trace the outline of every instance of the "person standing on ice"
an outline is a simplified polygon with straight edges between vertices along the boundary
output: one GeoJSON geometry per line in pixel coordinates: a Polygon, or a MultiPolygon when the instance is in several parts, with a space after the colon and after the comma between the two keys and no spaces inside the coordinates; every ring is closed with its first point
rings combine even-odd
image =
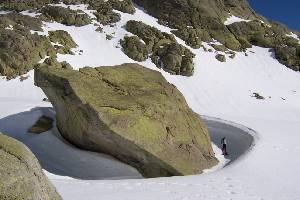
{"type": "Polygon", "coordinates": [[[222,150],[222,155],[228,155],[227,150],[227,142],[225,137],[224,136],[221,140],[222,150]]]}

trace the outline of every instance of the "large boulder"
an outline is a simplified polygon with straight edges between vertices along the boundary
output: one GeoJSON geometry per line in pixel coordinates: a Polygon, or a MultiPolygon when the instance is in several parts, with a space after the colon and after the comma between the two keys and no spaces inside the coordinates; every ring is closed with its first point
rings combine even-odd
{"type": "Polygon", "coordinates": [[[152,177],[195,174],[201,173],[203,169],[211,167],[216,164],[217,160],[214,156],[208,132],[200,117],[189,108],[183,96],[173,85],[168,83],[159,72],[145,68],[137,64],[124,64],[119,66],[91,68],[89,67],[83,68],[78,71],[43,65],[36,68],[35,73],[35,85],[41,87],[52,103],[56,111],[57,125],[63,137],[80,148],[107,153],[130,165],[135,167],[146,177],[152,177]]]}
{"type": "Polygon", "coordinates": [[[47,178],[44,174],[37,160],[30,150],[23,144],[14,139],[11,138],[0,133],[0,198],[2,200],[42,200],[61,200],[61,198],[47,178]]]}

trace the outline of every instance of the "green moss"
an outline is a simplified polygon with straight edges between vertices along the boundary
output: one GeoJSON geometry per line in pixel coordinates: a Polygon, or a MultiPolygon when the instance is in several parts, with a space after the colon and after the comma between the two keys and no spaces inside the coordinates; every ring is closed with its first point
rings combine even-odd
{"type": "Polygon", "coordinates": [[[129,57],[134,60],[141,62],[141,61],[145,61],[148,57],[148,50],[145,44],[141,42],[139,38],[136,36],[129,37],[125,36],[123,40],[120,41],[120,43],[122,47],[123,52],[129,57]]]}
{"type": "Polygon", "coordinates": [[[53,56],[56,54],[55,50],[46,36],[41,36],[37,34],[31,34],[30,30],[37,30],[42,28],[37,25],[41,25],[41,22],[38,20],[28,16],[21,20],[22,17],[18,14],[11,14],[7,15],[0,15],[0,47],[1,45],[0,54],[0,75],[5,76],[9,79],[13,78],[17,76],[25,73],[32,69],[35,64],[46,55],[53,56]],[[5,29],[8,24],[13,26],[13,30],[9,30],[5,29]],[[31,25],[30,22],[34,22],[31,25]],[[22,22],[22,25],[18,24],[22,22]]]}
{"type": "Polygon", "coordinates": [[[134,14],[135,12],[135,8],[131,0],[125,0],[121,1],[117,0],[111,0],[107,2],[110,3],[113,9],[118,10],[125,13],[134,14]]]}
{"type": "MultiPolygon", "coordinates": [[[[194,71],[194,66],[193,59],[195,55],[188,49],[181,45],[177,43],[173,35],[162,32],[155,28],[138,21],[129,20],[126,25],[126,30],[137,36],[142,39],[145,43],[145,45],[138,42],[138,38],[135,37],[136,42],[136,46],[127,52],[124,52],[129,55],[131,54],[140,55],[135,51],[139,44],[139,49],[142,50],[142,55],[151,54],[151,59],[154,64],[159,68],[161,68],[168,72],[172,74],[188,76],[192,75],[194,71]]],[[[141,58],[146,58],[145,56],[141,58]]],[[[142,56],[138,56],[139,58],[142,56]]],[[[133,58],[133,56],[130,57],[133,58]]]]}
{"type": "Polygon", "coordinates": [[[74,41],[69,33],[63,30],[58,30],[54,31],[50,31],[48,32],[49,36],[51,42],[56,43],[58,43],[68,48],[76,48],[77,46],[77,45],[74,41]]]}
{"type": "Polygon", "coordinates": [[[0,168],[0,199],[6,200],[27,199],[47,199],[60,200],[61,198],[49,181],[43,173],[41,168],[37,160],[30,150],[23,144],[7,136],[0,134],[0,157],[1,161],[0,168]]]}
{"type": "Polygon", "coordinates": [[[4,8],[4,9],[13,10],[14,10],[18,12],[26,10],[32,10],[39,9],[48,4],[53,3],[57,3],[60,1],[58,0],[38,0],[40,1],[34,0],[3,0],[2,2],[1,0],[0,6],[4,8]]]}
{"type": "Polygon", "coordinates": [[[224,45],[211,44],[212,47],[217,51],[225,52],[227,49],[224,45]]]}
{"type": "Polygon", "coordinates": [[[136,64],[124,64],[116,67],[83,68],[78,71],[58,68],[49,66],[37,68],[35,72],[35,83],[44,90],[56,109],[58,125],[63,135],[72,142],[86,149],[106,152],[135,167],[144,175],[148,177],[155,177],[163,175],[181,175],[198,173],[202,169],[215,162],[206,129],[195,113],[189,108],[180,92],[172,85],[167,82],[159,72],[148,69],[136,64]],[[190,152],[185,148],[190,146],[194,149],[190,152]],[[188,167],[181,163],[190,163],[188,167]],[[74,116],[73,112],[81,114],[74,116]],[[181,144],[184,148],[179,148],[181,144]]]}

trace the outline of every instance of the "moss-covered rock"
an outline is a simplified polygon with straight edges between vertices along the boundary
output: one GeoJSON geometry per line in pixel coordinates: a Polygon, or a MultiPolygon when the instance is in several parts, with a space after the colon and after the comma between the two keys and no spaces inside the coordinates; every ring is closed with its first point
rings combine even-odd
{"type": "Polygon", "coordinates": [[[224,45],[212,44],[210,45],[217,51],[225,52],[227,49],[224,45]]]}
{"type": "Polygon", "coordinates": [[[198,1],[182,0],[178,1],[172,0],[166,0],[162,1],[158,0],[133,0],[133,2],[142,7],[150,14],[158,19],[158,22],[173,29],[172,33],[184,40],[186,44],[194,48],[201,48],[201,41],[210,42],[215,39],[227,48],[236,51],[242,51],[255,45],[270,48],[274,48],[276,54],[276,58],[283,64],[292,69],[298,70],[300,65],[298,57],[295,50],[299,46],[298,41],[285,35],[290,34],[291,30],[279,23],[275,22],[271,22],[259,15],[255,13],[246,0],[229,0],[219,1],[197,0],[198,1]],[[247,22],[238,22],[228,25],[224,25],[224,22],[229,14],[253,21],[247,22]],[[286,45],[286,54],[283,50],[286,45]]]}
{"type": "Polygon", "coordinates": [[[72,53],[71,49],[77,47],[77,45],[74,41],[69,33],[63,30],[58,30],[54,31],[50,31],[48,32],[50,41],[56,44],[53,46],[55,47],[58,53],[63,54],[72,54],[72,53]]]}
{"type": "Polygon", "coordinates": [[[150,49],[157,48],[158,46],[157,44],[160,43],[159,46],[162,45],[165,43],[175,42],[176,41],[173,35],[163,32],[162,32],[156,28],[148,25],[140,21],[130,20],[126,23],[126,27],[125,27],[127,31],[137,36],[145,42],[149,48],[150,49]]]}
{"type": "Polygon", "coordinates": [[[7,80],[23,74],[29,71],[39,60],[43,58],[47,55],[51,56],[55,56],[56,52],[54,48],[47,37],[36,34],[33,34],[29,31],[34,30],[42,28],[37,25],[41,25],[40,21],[31,17],[27,16],[23,18],[18,14],[10,14],[6,15],[1,15],[0,18],[0,75],[7,76],[7,80]],[[6,29],[7,25],[11,25],[12,29],[6,29]],[[33,22],[32,24],[29,22],[33,22]]]}
{"type": "Polygon", "coordinates": [[[48,57],[50,58],[46,58],[44,62],[45,63],[38,64],[34,67],[50,66],[54,67],[52,68],[65,69],[72,69],[72,67],[69,63],[65,61],[61,62],[58,62],[56,58],[54,57],[48,57]]]}
{"type": "Polygon", "coordinates": [[[96,1],[90,0],[89,2],[88,0],[89,6],[88,8],[91,9],[96,10],[96,12],[94,14],[99,22],[103,25],[108,25],[113,24],[119,21],[120,21],[121,17],[119,13],[114,12],[114,8],[111,2],[115,2],[113,1],[106,1],[102,0],[96,1]]]}
{"type": "Polygon", "coordinates": [[[279,62],[296,71],[299,71],[300,61],[300,57],[296,50],[300,47],[298,42],[296,39],[287,36],[288,29],[282,25],[278,23],[271,23],[270,22],[271,26],[267,26],[260,21],[252,21],[250,22],[242,22],[234,23],[228,26],[230,30],[238,39],[244,48],[251,47],[251,44],[263,47],[272,48],[274,49],[275,55],[279,62]]]}
{"type": "Polygon", "coordinates": [[[254,13],[246,1],[238,1],[234,0],[228,1],[215,1],[199,0],[195,1],[183,0],[180,1],[168,0],[161,1],[157,0],[152,1],[142,0],[132,0],[136,3],[144,8],[149,13],[159,19],[160,23],[168,26],[174,29],[173,33],[185,41],[186,43],[194,48],[200,48],[201,41],[209,41],[213,38],[217,40],[227,47],[234,50],[241,50],[240,44],[224,24],[225,19],[230,15],[228,13],[236,14],[236,16],[245,17],[249,19],[255,19],[260,17],[254,13]]]}
{"type": "Polygon", "coordinates": [[[41,87],[55,108],[58,127],[63,137],[77,146],[85,149],[107,153],[135,167],[146,177],[151,177],[198,174],[204,169],[215,165],[217,161],[212,150],[208,132],[198,115],[189,108],[182,94],[172,85],[167,82],[159,72],[145,68],[137,64],[124,64],[120,66],[92,68],[87,67],[78,71],[48,67],[38,67],[35,72],[35,85],[41,87]]]}
{"type": "Polygon", "coordinates": [[[226,62],[226,58],[225,55],[219,54],[218,54],[214,57],[221,62],[226,62]]]}
{"type": "Polygon", "coordinates": [[[125,36],[123,40],[120,41],[120,43],[122,47],[123,52],[129,57],[134,60],[141,62],[141,61],[145,61],[148,57],[148,51],[146,45],[142,42],[140,40],[137,36],[130,36],[132,37],[125,36]]]}
{"type": "Polygon", "coordinates": [[[50,31],[48,32],[49,36],[51,42],[55,43],[59,43],[61,45],[65,46],[67,48],[76,48],[77,46],[77,45],[74,41],[69,33],[63,30],[58,30],[54,31],[50,31]]]}
{"type": "Polygon", "coordinates": [[[151,56],[152,60],[159,68],[163,68],[166,71],[172,74],[188,76],[192,76],[194,71],[194,66],[193,59],[195,55],[186,48],[181,45],[178,44],[173,42],[174,43],[167,44],[162,47],[163,48],[158,48],[151,56]]]}
{"type": "Polygon", "coordinates": [[[53,127],[53,121],[55,121],[51,118],[47,116],[41,116],[32,127],[31,126],[28,130],[29,133],[35,133],[37,134],[45,132],[51,130],[53,127]]]}
{"type": "Polygon", "coordinates": [[[135,12],[135,8],[131,0],[121,0],[123,1],[117,0],[111,0],[107,2],[111,4],[113,9],[118,10],[125,13],[134,14],[135,12]]]}
{"type": "Polygon", "coordinates": [[[55,3],[59,3],[60,0],[2,0],[0,4],[1,7],[5,9],[12,10],[14,10],[18,12],[26,10],[34,10],[39,9],[48,4],[55,3]]]}
{"type": "Polygon", "coordinates": [[[180,29],[172,30],[173,35],[174,34],[186,42],[186,44],[196,49],[201,47],[202,41],[208,42],[213,40],[207,30],[200,28],[194,29],[196,28],[187,27],[189,28],[184,28],[180,29]]]}
{"type": "Polygon", "coordinates": [[[26,146],[20,142],[16,140],[4,135],[0,133],[0,175],[0,199],[5,200],[42,200],[60,200],[62,199],[53,186],[44,174],[37,160],[30,150],[26,146]]]}
{"type": "Polygon", "coordinates": [[[0,28],[2,29],[11,26],[13,29],[18,30],[23,30],[20,28],[25,28],[36,31],[42,31],[42,21],[36,18],[31,17],[26,15],[18,14],[20,13],[16,13],[12,12],[14,13],[9,13],[4,15],[0,15],[0,28]]]}
{"type": "Polygon", "coordinates": [[[300,71],[299,66],[300,68],[300,46],[296,47],[282,46],[277,46],[274,48],[275,56],[279,62],[287,66],[296,71],[300,71]]]}
{"type": "Polygon", "coordinates": [[[39,10],[44,14],[41,17],[42,19],[47,20],[55,21],[62,24],[70,26],[72,25],[77,26],[81,26],[86,25],[91,23],[91,20],[89,16],[85,13],[79,10],[71,10],[71,9],[58,6],[54,6],[48,5],[39,10]]]}
{"type": "MultiPolygon", "coordinates": [[[[146,43],[145,45],[140,42],[138,38],[136,38],[136,42],[140,47],[143,51],[142,55],[151,54],[151,59],[154,64],[159,68],[161,68],[170,73],[179,75],[190,76],[194,73],[194,66],[193,59],[195,55],[191,51],[185,47],[177,43],[173,35],[160,31],[154,27],[147,25],[142,22],[138,21],[131,20],[126,23],[126,30],[137,36],[146,43]]],[[[128,51],[124,51],[128,56],[132,58],[132,52],[128,51]]],[[[136,52],[133,54],[138,55],[136,52]]],[[[134,60],[141,61],[136,59],[134,60]]]]}

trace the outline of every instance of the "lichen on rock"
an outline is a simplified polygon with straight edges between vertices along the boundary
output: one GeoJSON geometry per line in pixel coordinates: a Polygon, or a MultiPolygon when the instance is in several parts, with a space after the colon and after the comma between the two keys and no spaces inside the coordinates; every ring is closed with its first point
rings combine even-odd
{"type": "Polygon", "coordinates": [[[13,10],[18,12],[26,10],[35,10],[39,9],[48,4],[55,3],[57,3],[61,0],[2,0],[0,4],[1,7],[8,10],[13,10]]]}
{"type": "Polygon", "coordinates": [[[54,48],[51,44],[49,40],[46,36],[39,35],[35,33],[33,35],[31,31],[36,30],[41,30],[41,21],[35,18],[28,16],[24,16],[20,14],[10,13],[11,14],[1,15],[0,18],[0,75],[5,76],[9,79],[14,78],[27,72],[34,67],[35,64],[47,55],[50,56],[55,56],[56,52],[54,48]],[[9,25],[12,29],[6,29],[9,25]]]}
{"type": "Polygon", "coordinates": [[[126,23],[126,30],[135,35],[139,38],[134,37],[129,39],[129,38],[122,40],[120,44],[123,44],[123,51],[131,58],[137,61],[141,61],[133,58],[139,58],[146,59],[146,53],[150,55],[152,61],[157,67],[162,69],[172,74],[180,75],[189,76],[193,75],[194,70],[194,66],[193,59],[195,55],[187,48],[177,43],[175,37],[171,34],[159,31],[157,28],[147,25],[142,22],[138,21],[131,20],[126,23]],[[138,49],[143,50],[142,54],[143,56],[139,55],[135,50],[134,56],[131,49],[138,49]],[[145,44],[139,41],[140,38],[145,44]],[[129,41],[131,45],[126,45],[129,41]]]}
{"type": "MultiPolygon", "coordinates": [[[[255,45],[274,49],[276,59],[281,63],[298,72],[300,67],[299,42],[295,39],[288,36],[292,31],[280,23],[270,21],[263,17],[255,13],[246,0],[237,0],[215,1],[199,0],[195,1],[183,0],[179,1],[169,0],[159,1],[161,0],[133,0],[133,2],[142,7],[151,15],[157,18],[159,23],[173,29],[172,33],[186,42],[186,44],[194,48],[200,48],[202,42],[209,42],[216,40],[228,49],[241,52],[255,45]],[[231,15],[232,15],[248,20],[225,25],[224,21],[231,15]]],[[[293,31],[296,35],[300,35],[298,32],[293,31]]]]}
{"type": "Polygon", "coordinates": [[[54,45],[54,46],[58,53],[63,54],[72,54],[72,53],[71,49],[77,47],[77,45],[74,41],[69,33],[63,30],[57,30],[55,31],[50,31],[48,32],[50,41],[55,44],[54,45]]]}
{"type": "Polygon", "coordinates": [[[136,61],[140,61],[138,62],[145,61],[148,57],[148,55],[149,53],[146,45],[142,42],[140,40],[137,36],[130,36],[132,37],[125,36],[123,40],[120,40],[120,43],[122,47],[122,49],[127,56],[136,61]]]}
{"type": "Polygon", "coordinates": [[[53,186],[47,178],[43,172],[36,158],[32,153],[25,145],[18,141],[0,133],[0,175],[0,200],[17,200],[21,199],[32,200],[60,200],[62,199],[53,186]]]}
{"type": "Polygon", "coordinates": [[[189,108],[182,94],[172,85],[167,82],[159,72],[145,68],[137,64],[124,64],[119,66],[91,68],[83,68],[78,71],[47,66],[41,66],[35,69],[35,85],[41,87],[55,108],[58,128],[64,138],[81,148],[89,150],[107,153],[136,168],[146,177],[152,177],[182,175],[198,174],[204,169],[214,166],[217,162],[212,149],[208,132],[200,117],[189,108]]]}
{"type": "Polygon", "coordinates": [[[47,5],[40,10],[43,15],[39,17],[42,18],[40,19],[51,21],[55,21],[62,24],[70,26],[72,25],[77,26],[83,26],[91,23],[92,22],[90,18],[87,14],[80,10],[71,10],[71,9],[58,6],[55,6],[47,5]]]}

